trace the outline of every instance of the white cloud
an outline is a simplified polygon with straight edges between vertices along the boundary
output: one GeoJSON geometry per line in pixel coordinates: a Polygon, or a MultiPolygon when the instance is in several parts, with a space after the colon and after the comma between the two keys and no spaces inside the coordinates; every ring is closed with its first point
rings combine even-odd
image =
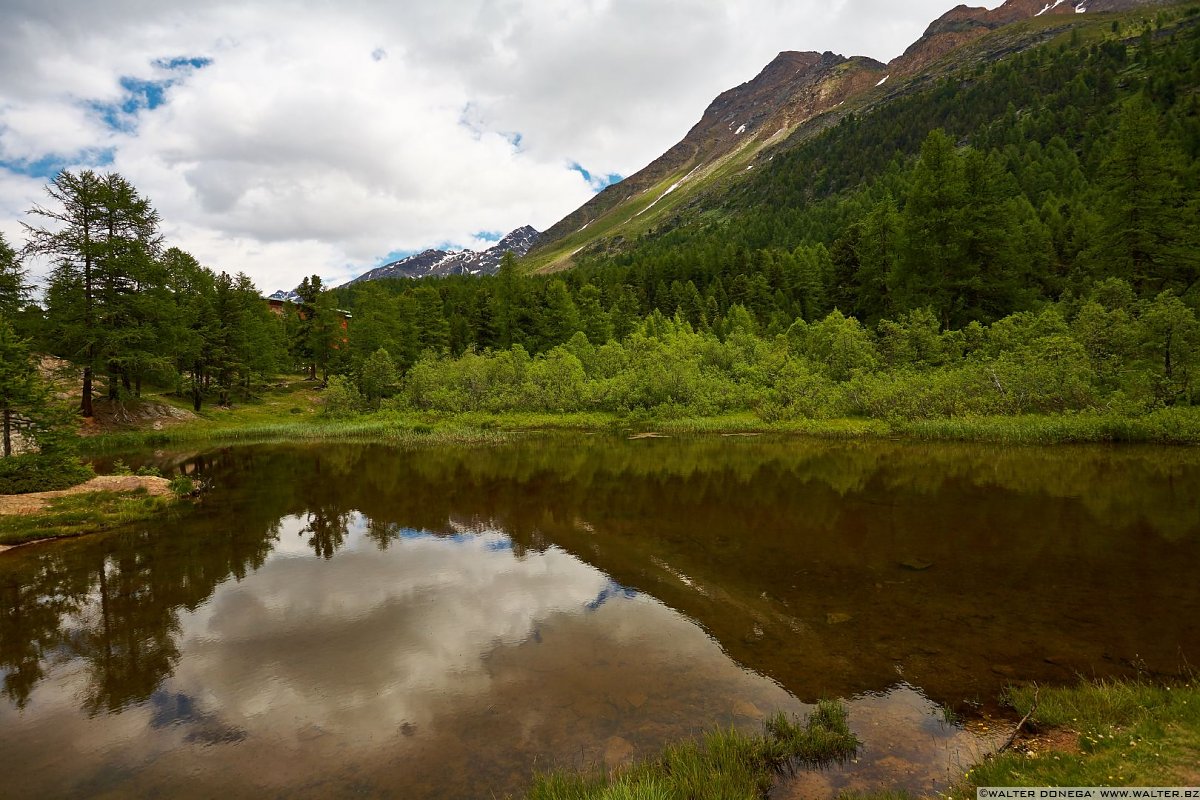
{"type": "MultiPolygon", "coordinates": [[[[781,49],[824,49],[889,58],[900,52],[947,3],[884,3],[873,0],[723,3],[712,0],[478,0],[453,4],[357,2],[337,5],[268,2],[244,5],[128,1],[100,4],[12,0],[0,14],[0,159],[24,163],[55,156],[69,166],[112,147],[112,167],[130,179],[160,210],[168,239],[217,269],[244,270],[265,290],[291,285],[312,272],[336,282],[366,270],[393,250],[417,250],[447,242],[478,246],[478,231],[506,231],[526,223],[545,228],[589,198],[592,188],[570,165],[577,161],[593,174],[632,174],[681,138],[717,93],[750,78],[781,49]],[[128,100],[121,78],[174,79],[156,108],[139,107],[125,132],[105,126],[95,106],[128,100]],[[203,69],[169,71],[156,62],[177,57],[211,57],[203,69]]],[[[16,219],[41,196],[40,184],[0,168],[0,229],[12,238],[16,219]]]]}

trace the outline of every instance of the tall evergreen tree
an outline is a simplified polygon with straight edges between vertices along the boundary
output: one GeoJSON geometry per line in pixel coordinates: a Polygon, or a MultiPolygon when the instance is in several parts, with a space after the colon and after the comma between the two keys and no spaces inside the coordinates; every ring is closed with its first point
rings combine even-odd
{"type": "Polygon", "coordinates": [[[495,295],[495,306],[493,316],[499,346],[504,349],[509,348],[519,340],[516,332],[520,299],[515,257],[510,250],[503,255],[497,277],[497,285],[495,295]]]}
{"type": "Polygon", "coordinates": [[[1180,157],[1172,143],[1160,135],[1160,117],[1152,103],[1140,93],[1123,105],[1113,144],[1100,168],[1099,181],[1105,194],[1101,205],[1103,233],[1092,254],[1104,275],[1129,281],[1143,296],[1169,288],[1185,293],[1195,285],[1200,274],[1200,263],[1192,245],[1196,244],[1196,208],[1185,209],[1178,178],[1180,157]]]}
{"type": "Polygon", "coordinates": [[[413,293],[416,304],[416,325],[417,339],[421,351],[431,351],[435,353],[445,352],[449,345],[449,325],[446,319],[441,294],[432,286],[422,286],[413,293]]]}
{"type": "Polygon", "coordinates": [[[6,318],[10,320],[18,314],[27,299],[29,287],[25,282],[26,278],[19,255],[9,245],[0,232],[0,318],[6,318]]]}
{"type": "Polygon", "coordinates": [[[309,380],[316,380],[318,354],[313,348],[317,339],[313,331],[316,315],[316,303],[324,288],[320,276],[314,275],[303,279],[296,292],[299,296],[298,323],[290,344],[293,357],[295,361],[304,365],[309,374],[309,380]]]}

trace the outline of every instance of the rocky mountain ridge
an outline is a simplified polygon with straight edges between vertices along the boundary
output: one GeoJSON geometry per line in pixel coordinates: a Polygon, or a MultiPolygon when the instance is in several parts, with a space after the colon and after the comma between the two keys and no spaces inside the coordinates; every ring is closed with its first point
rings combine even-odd
{"type": "Polygon", "coordinates": [[[494,245],[482,251],[430,249],[380,266],[348,282],[353,283],[384,278],[420,278],[434,276],[492,274],[498,271],[504,255],[510,251],[517,257],[524,256],[539,238],[541,234],[531,226],[526,225],[511,231],[494,245]]]}

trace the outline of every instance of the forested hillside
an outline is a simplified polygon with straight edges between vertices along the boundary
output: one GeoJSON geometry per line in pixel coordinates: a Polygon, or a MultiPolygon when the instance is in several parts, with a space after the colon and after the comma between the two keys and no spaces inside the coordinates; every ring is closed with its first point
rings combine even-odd
{"type": "Polygon", "coordinates": [[[495,279],[380,284],[339,293],[339,305],[356,310],[351,362],[384,347],[407,369],[424,353],[501,352],[457,362],[425,360],[418,374],[426,387],[442,382],[441,395],[410,387],[421,407],[637,408],[675,404],[712,412],[770,405],[814,415],[906,413],[931,415],[1109,408],[1138,409],[1195,401],[1200,234],[1197,156],[1200,148],[1200,16],[1193,8],[1161,12],[1153,20],[1127,15],[998,62],[980,65],[842,123],[776,158],[708,206],[688,209],[673,225],[558,276],[521,278],[510,263],[495,279]],[[513,386],[510,347],[534,356],[571,342],[546,358],[571,359],[562,380],[589,383],[564,400],[486,399],[490,386],[513,386]],[[942,378],[957,387],[909,412],[903,399],[930,393],[942,378]],[[780,389],[789,368],[815,378],[803,403],[799,388],[780,389]],[[611,389],[616,378],[643,388],[611,389]],[[878,375],[876,398],[865,386],[878,375]]]}

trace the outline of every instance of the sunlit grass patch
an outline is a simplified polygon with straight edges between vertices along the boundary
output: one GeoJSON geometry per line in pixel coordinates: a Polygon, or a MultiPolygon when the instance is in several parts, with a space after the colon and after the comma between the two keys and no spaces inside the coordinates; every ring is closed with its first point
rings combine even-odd
{"type": "Polygon", "coordinates": [[[1078,748],[1070,752],[1018,746],[971,769],[955,793],[960,798],[974,797],[977,786],[1156,786],[1193,785],[1200,760],[1200,685],[1194,680],[1179,684],[1161,684],[1129,680],[1081,682],[1078,686],[1037,689],[1037,705],[1034,709],[1035,689],[1026,687],[1009,690],[1005,699],[1022,715],[1032,710],[1030,720],[1037,730],[1061,728],[1078,735],[1078,748]]]}
{"type": "Polygon", "coordinates": [[[49,538],[63,538],[102,531],[153,518],[171,510],[176,502],[172,497],[150,495],[143,488],[128,492],[97,491],[65,496],[51,500],[45,509],[33,514],[0,516],[0,544],[11,545],[49,538]]]}

